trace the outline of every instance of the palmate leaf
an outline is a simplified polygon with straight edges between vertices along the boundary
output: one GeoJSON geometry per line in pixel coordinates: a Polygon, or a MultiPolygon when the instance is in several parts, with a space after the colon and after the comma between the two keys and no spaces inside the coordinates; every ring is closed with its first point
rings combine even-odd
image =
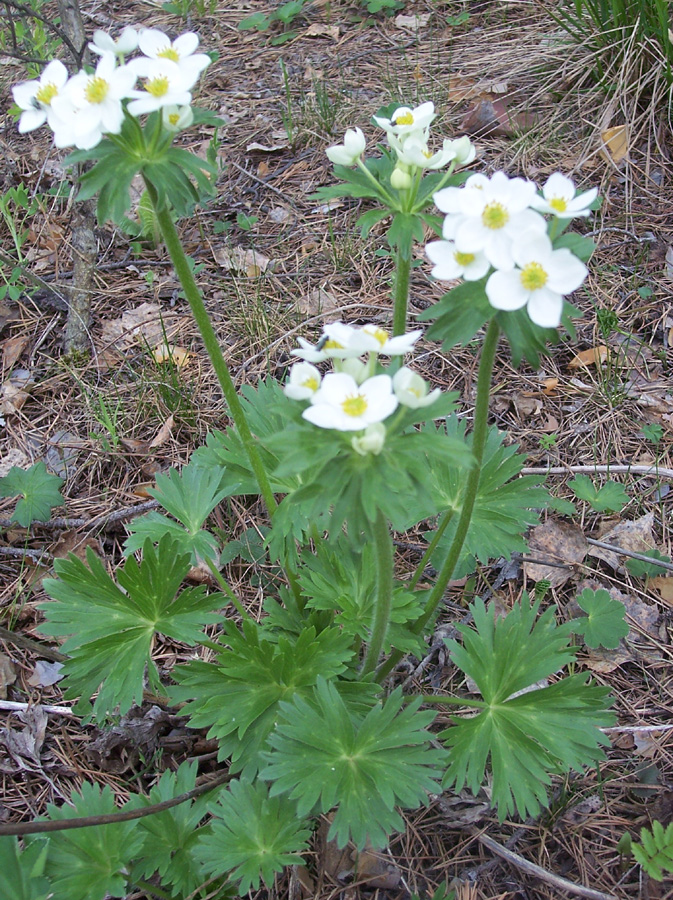
{"type": "MultiPolygon", "coordinates": [[[[533,476],[517,477],[525,462],[525,456],[517,454],[515,445],[507,447],[503,445],[504,434],[494,428],[489,431],[485,448],[481,475],[475,507],[460,559],[453,577],[462,577],[474,570],[474,558],[485,564],[490,559],[503,556],[508,558],[514,552],[523,551],[528,547],[521,533],[540,520],[536,510],[547,506],[549,495],[533,476]]],[[[438,461],[432,472],[435,482],[434,495],[438,508],[453,511],[453,517],[438,544],[431,560],[434,567],[440,569],[448,553],[456,529],[465,486],[465,476],[447,461],[438,461]]],[[[449,435],[462,438],[465,432],[465,422],[452,417],[446,422],[449,435]]],[[[426,539],[430,540],[435,532],[428,532],[426,539]]]]}
{"type": "Polygon", "coordinates": [[[553,773],[580,770],[604,757],[601,746],[610,743],[599,729],[613,722],[607,688],[588,684],[588,675],[577,674],[558,681],[547,687],[512,696],[556,672],[574,658],[575,650],[568,643],[570,628],[556,625],[553,609],[549,609],[536,621],[540,601],[532,603],[525,596],[505,618],[497,620],[479,599],[472,606],[476,629],[458,625],[464,644],[447,640],[452,659],[476,684],[486,705],[473,718],[453,718],[453,726],[440,734],[450,751],[450,761],[443,783],[460,789],[466,784],[475,794],[484,781],[486,766],[490,759],[492,774],[492,799],[501,820],[517,811],[521,817],[537,814],[547,801],[547,789],[553,773]]]}
{"type": "Polygon", "coordinates": [[[617,482],[609,481],[597,490],[592,480],[587,475],[579,475],[567,483],[577,498],[588,502],[594,510],[599,512],[618,511],[628,504],[629,498],[623,485],[617,482]]]}
{"type": "Polygon", "coordinates": [[[432,735],[426,730],[436,715],[433,711],[419,711],[420,699],[403,708],[404,699],[399,688],[382,704],[378,703],[365,714],[350,708],[332,683],[319,678],[313,696],[279,704],[282,718],[268,739],[273,751],[263,754],[268,763],[259,776],[271,782],[270,795],[287,794],[290,800],[296,800],[300,817],[316,810],[325,813],[338,806],[328,836],[342,848],[351,839],[360,850],[369,840],[374,847],[384,847],[390,833],[403,828],[403,821],[395,806],[412,809],[427,803],[427,792],[435,792],[445,754],[431,745],[432,735]]]}
{"type": "Polygon", "coordinates": [[[620,640],[628,634],[629,626],[625,619],[625,605],[621,602],[612,598],[607,590],[601,589],[595,591],[587,587],[576,599],[579,606],[587,615],[570,621],[569,625],[574,633],[582,635],[587,646],[595,649],[601,646],[608,649],[616,649],[619,645],[620,640]]]}
{"type": "MultiPolygon", "coordinates": [[[[306,609],[335,611],[335,624],[352,637],[358,637],[367,642],[370,638],[377,590],[377,572],[373,544],[366,544],[360,548],[354,548],[343,535],[334,546],[324,543],[317,544],[315,553],[306,552],[302,554],[299,581],[306,598],[306,609]]],[[[420,617],[422,609],[418,596],[398,584],[394,587],[389,625],[383,650],[387,653],[392,647],[418,655],[425,646],[422,636],[414,634],[407,625],[420,617]]]]}
{"type": "Polygon", "coordinates": [[[146,667],[152,684],[159,689],[158,673],[150,657],[154,634],[159,633],[191,645],[201,638],[203,625],[220,621],[211,611],[226,604],[220,594],[207,595],[203,587],[187,588],[176,596],[181,583],[190,567],[189,555],[178,555],[174,541],[167,535],[155,549],[148,540],[143,549],[143,559],[139,565],[134,558],[129,558],[117,576],[118,584],[110,577],[99,558],[89,549],[87,553],[87,565],[73,555],[55,563],[56,579],[45,579],[45,591],[56,601],[41,604],[47,622],[40,627],[44,634],[68,637],[62,649],[69,657],[64,666],[66,697],[82,696],[78,709],[85,709],[92,694],[99,691],[94,706],[94,715],[100,719],[117,708],[122,715],[134,704],[142,702],[143,682],[146,667]]]}
{"type": "MultiPolygon", "coordinates": [[[[49,849],[45,873],[53,892],[53,900],[101,900],[108,897],[125,898],[128,893],[128,865],[141,848],[143,834],[132,821],[53,832],[49,837],[49,849]]],[[[103,815],[118,812],[114,796],[108,785],[103,788],[84,781],[80,793],[74,793],[71,798],[72,805],[55,806],[50,804],[47,808],[50,820],[65,820],[77,817],[103,815]]],[[[130,801],[125,808],[133,808],[130,801]]]]}
{"type": "Polygon", "coordinates": [[[48,472],[43,462],[38,462],[26,470],[13,466],[6,476],[0,477],[0,497],[8,497],[21,496],[10,519],[23,527],[29,527],[33,521],[47,521],[50,517],[52,508],[63,504],[64,500],[59,490],[63,483],[62,479],[48,472]]]}
{"type": "Polygon", "coordinates": [[[274,875],[287,866],[303,862],[300,854],[307,850],[311,832],[306,821],[297,817],[296,805],[281,797],[269,797],[267,787],[259,782],[255,784],[245,780],[231,782],[228,790],[220,795],[219,802],[212,809],[214,817],[209,833],[201,837],[195,854],[208,875],[227,875],[239,885],[238,889],[241,896],[258,888],[263,880],[267,886],[272,886],[274,875]]]}
{"type": "MultiPolygon", "coordinates": [[[[208,826],[198,827],[214,800],[213,793],[180,804],[162,812],[140,819],[137,825],[142,837],[142,846],[132,873],[134,881],[138,878],[149,879],[157,872],[163,885],[170,885],[176,895],[185,896],[192,893],[206,878],[194,852],[196,846],[210,830],[208,826]]],[[[197,763],[183,763],[176,772],[165,771],[156,785],[152,788],[148,797],[140,800],[147,805],[156,804],[192,790],[196,785],[197,763]]]]}
{"type": "Polygon", "coordinates": [[[220,545],[214,535],[202,528],[206,519],[219,503],[238,488],[238,483],[227,483],[220,468],[204,469],[191,462],[179,472],[173,468],[168,475],[157,475],[156,488],[149,490],[150,495],[157,499],[168,512],[177,519],[180,525],[160,513],[152,512],[135,520],[129,524],[130,535],[124,545],[124,552],[127,556],[142,548],[147,538],[158,543],[164,534],[169,533],[176,542],[180,553],[190,553],[192,565],[197,565],[200,559],[216,560],[220,545]]]}
{"type": "Polygon", "coordinates": [[[15,837],[0,837],[0,896],[5,900],[48,900],[52,895],[50,885],[43,876],[48,848],[47,841],[35,841],[22,851],[15,837]]]}
{"type": "Polygon", "coordinates": [[[170,696],[176,701],[187,701],[180,713],[189,717],[190,727],[209,729],[208,737],[218,739],[220,746],[219,759],[231,758],[230,766],[232,773],[242,772],[244,777],[254,777],[260,765],[260,754],[277,721],[279,701],[308,694],[321,674],[330,679],[344,673],[353,653],[350,638],[335,628],[326,629],[318,635],[313,627],[305,628],[297,637],[279,636],[271,640],[266,637],[262,628],[254,622],[244,622],[241,631],[232,623],[227,622],[221,640],[230,646],[222,651],[215,663],[194,661],[174,669],[173,676],[179,686],[170,688],[170,696]]]}

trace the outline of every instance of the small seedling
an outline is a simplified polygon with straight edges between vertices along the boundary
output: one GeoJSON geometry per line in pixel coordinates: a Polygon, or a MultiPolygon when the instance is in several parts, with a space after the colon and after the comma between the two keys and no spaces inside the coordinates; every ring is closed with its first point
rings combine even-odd
{"type": "Polygon", "coordinates": [[[655,445],[659,444],[665,431],[661,425],[654,423],[649,423],[642,426],[640,432],[643,437],[655,445]]]}
{"type": "Polygon", "coordinates": [[[258,216],[250,215],[243,213],[238,213],[236,219],[238,227],[245,231],[250,231],[260,218],[258,216]]]}
{"type": "Polygon", "coordinates": [[[542,449],[549,451],[556,447],[557,441],[557,436],[554,432],[550,434],[544,434],[540,435],[539,440],[539,444],[542,449]]]}
{"type": "Polygon", "coordinates": [[[582,617],[571,620],[570,625],[572,631],[576,634],[581,634],[587,646],[594,649],[601,646],[607,649],[616,649],[619,645],[620,640],[628,634],[629,627],[624,618],[625,610],[624,604],[612,598],[607,590],[601,589],[596,591],[586,588],[577,598],[577,602],[581,609],[587,613],[586,617],[582,617]]]}
{"type": "Polygon", "coordinates": [[[609,481],[598,491],[589,477],[585,475],[579,475],[568,484],[577,498],[588,502],[596,512],[614,512],[620,510],[629,502],[629,498],[623,486],[616,482],[609,481]]]}
{"type": "Polygon", "coordinates": [[[29,527],[33,521],[46,521],[50,518],[52,508],[63,505],[64,499],[59,489],[64,480],[48,472],[44,462],[39,462],[25,470],[14,465],[6,476],[0,478],[0,496],[5,497],[21,496],[11,517],[11,521],[16,522],[23,527],[29,527]]]}
{"type": "MultiPolygon", "coordinates": [[[[636,559],[628,559],[625,564],[628,571],[635,577],[655,577],[661,574],[663,568],[655,563],[657,562],[648,563],[642,560],[636,559]]],[[[670,557],[660,553],[655,547],[641,554],[651,558],[653,561],[658,560],[665,563],[671,563],[670,557]]]]}

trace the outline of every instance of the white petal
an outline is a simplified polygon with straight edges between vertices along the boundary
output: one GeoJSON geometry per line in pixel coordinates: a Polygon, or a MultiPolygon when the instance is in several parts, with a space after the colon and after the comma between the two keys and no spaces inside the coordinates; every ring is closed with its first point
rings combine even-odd
{"type": "Polygon", "coordinates": [[[199,38],[197,34],[193,32],[188,32],[177,37],[172,45],[179,55],[181,59],[194,53],[199,44],[199,38]]]}
{"type": "Polygon", "coordinates": [[[548,286],[551,290],[564,295],[576,290],[583,282],[589,273],[583,262],[575,257],[566,247],[553,252],[547,264],[548,280],[548,286]]]}
{"type": "Polygon", "coordinates": [[[158,29],[142,29],[139,34],[138,39],[138,46],[142,53],[155,59],[160,51],[165,50],[171,46],[171,42],[167,35],[158,29]]]}
{"type": "Polygon", "coordinates": [[[532,293],[528,302],[527,310],[531,320],[540,327],[553,328],[557,327],[560,323],[563,304],[562,296],[546,288],[543,288],[532,293]]]}
{"type": "Polygon", "coordinates": [[[34,110],[33,101],[40,88],[40,82],[35,80],[21,83],[12,87],[12,92],[15,103],[23,110],[30,111],[34,110]]]}
{"type": "Polygon", "coordinates": [[[47,112],[41,109],[29,109],[22,112],[19,120],[18,129],[19,133],[27,133],[41,126],[47,120],[47,112]]]}
{"type": "Polygon", "coordinates": [[[568,201],[574,197],[576,192],[574,183],[560,172],[556,172],[548,178],[542,190],[543,195],[546,199],[550,200],[554,198],[562,198],[568,201]]]}
{"type": "Polygon", "coordinates": [[[521,283],[519,270],[511,271],[497,271],[492,274],[486,283],[485,289],[489,302],[494,308],[502,310],[513,310],[521,308],[528,302],[529,292],[525,291],[521,283]]]}

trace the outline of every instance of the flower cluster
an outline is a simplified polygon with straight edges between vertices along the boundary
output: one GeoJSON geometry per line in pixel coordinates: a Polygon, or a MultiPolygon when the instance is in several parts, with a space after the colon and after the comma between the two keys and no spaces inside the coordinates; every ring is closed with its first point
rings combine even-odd
{"type": "Polygon", "coordinates": [[[169,130],[177,130],[192,124],[191,92],[201,73],[210,62],[208,54],[196,53],[199,41],[197,34],[187,32],[173,41],[159,29],[135,29],[126,27],[117,41],[102,31],[96,31],[89,48],[100,57],[93,73],[82,70],[70,78],[64,65],[57,59],[49,63],[38,80],[21,83],[12,88],[15,102],[22,111],[19,122],[19,131],[25,133],[39,127],[46,122],[53,132],[55,145],[59,147],[75,147],[86,150],[96,146],[104,134],[119,134],[126,110],[133,117],[161,109],[164,123],[169,130]],[[143,55],[125,63],[125,56],[138,48],[143,55]]]}
{"type": "Polygon", "coordinates": [[[532,321],[542,327],[556,327],[560,324],[564,296],[577,289],[587,277],[587,268],[568,248],[554,249],[547,229],[549,224],[542,214],[548,214],[560,220],[589,215],[590,207],[597,195],[597,188],[578,194],[572,181],[559,173],[552,174],[540,193],[535,183],[519,178],[509,178],[501,171],[489,178],[481,174],[472,174],[461,188],[447,187],[434,194],[435,205],[446,215],[443,225],[443,240],[428,243],[426,253],[434,265],[432,275],[441,280],[463,279],[477,282],[490,272],[485,288],[489,303],[497,310],[515,310],[525,306],[532,321]]]}
{"type": "Polygon", "coordinates": [[[284,392],[291,399],[310,402],[302,414],[304,419],[322,428],[361,433],[352,439],[351,447],[362,455],[380,453],[385,443],[386,429],[382,423],[400,406],[415,409],[430,406],[440,395],[440,389],[430,391],[425,380],[406,366],[402,366],[392,375],[380,371],[379,356],[401,356],[412,351],[421,334],[420,330],[393,337],[374,324],[356,327],[336,322],[325,326],[320,340],[315,346],[300,338],[301,349],[292,351],[292,355],[302,359],[292,367],[284,392]],[[323,376],[314,364],[332,359],[334,371],[323,376]],[[359,357],[367,355],[364,363],[359,357]]]}
{"type": "MultiPolygon", "coordinates": [[[[475,149],[467,137],[455,140],[445,139],[441,149],[433,153],[429,148],[429,130],[435,115],[433,102],[426,102],[415,108],[404,106],[397,108],[390,117],[374,117],[374,121],[386,132],[388,143],[397,156],[397,163],[391,177],[391,185],[398,190],[407,190],[411,185],[414,171],[429,169],[438,170],[453,162],[457,165],[468,165],[475,157],[475,149]]],[[[366,146],[365,136],[359,128],[347,130],[343,144],[326,148],[327,157],[334,163],[345,166],[359,165],[366,146]]]]}

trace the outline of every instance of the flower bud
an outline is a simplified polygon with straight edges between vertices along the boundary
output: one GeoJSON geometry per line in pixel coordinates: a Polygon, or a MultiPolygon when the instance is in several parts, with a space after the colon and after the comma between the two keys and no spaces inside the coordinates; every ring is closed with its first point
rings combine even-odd
{"type": "Polygon", "coordinates": [[[385,442],[386,432],[385,426],[380,421],[369,425],[361,436],[352,438],[351,445],[357,454],[364,456],[371,454],[376,456],[381,453],[385,442]]]}
{"type": "Polygon", "coordinates": [[[396,166],[391,175],[390,182],[392,187],[396,190],[407,190],[411,187],[412,181],[410,174],[406,171],[404,171],[399,165],[396,166]]]}

